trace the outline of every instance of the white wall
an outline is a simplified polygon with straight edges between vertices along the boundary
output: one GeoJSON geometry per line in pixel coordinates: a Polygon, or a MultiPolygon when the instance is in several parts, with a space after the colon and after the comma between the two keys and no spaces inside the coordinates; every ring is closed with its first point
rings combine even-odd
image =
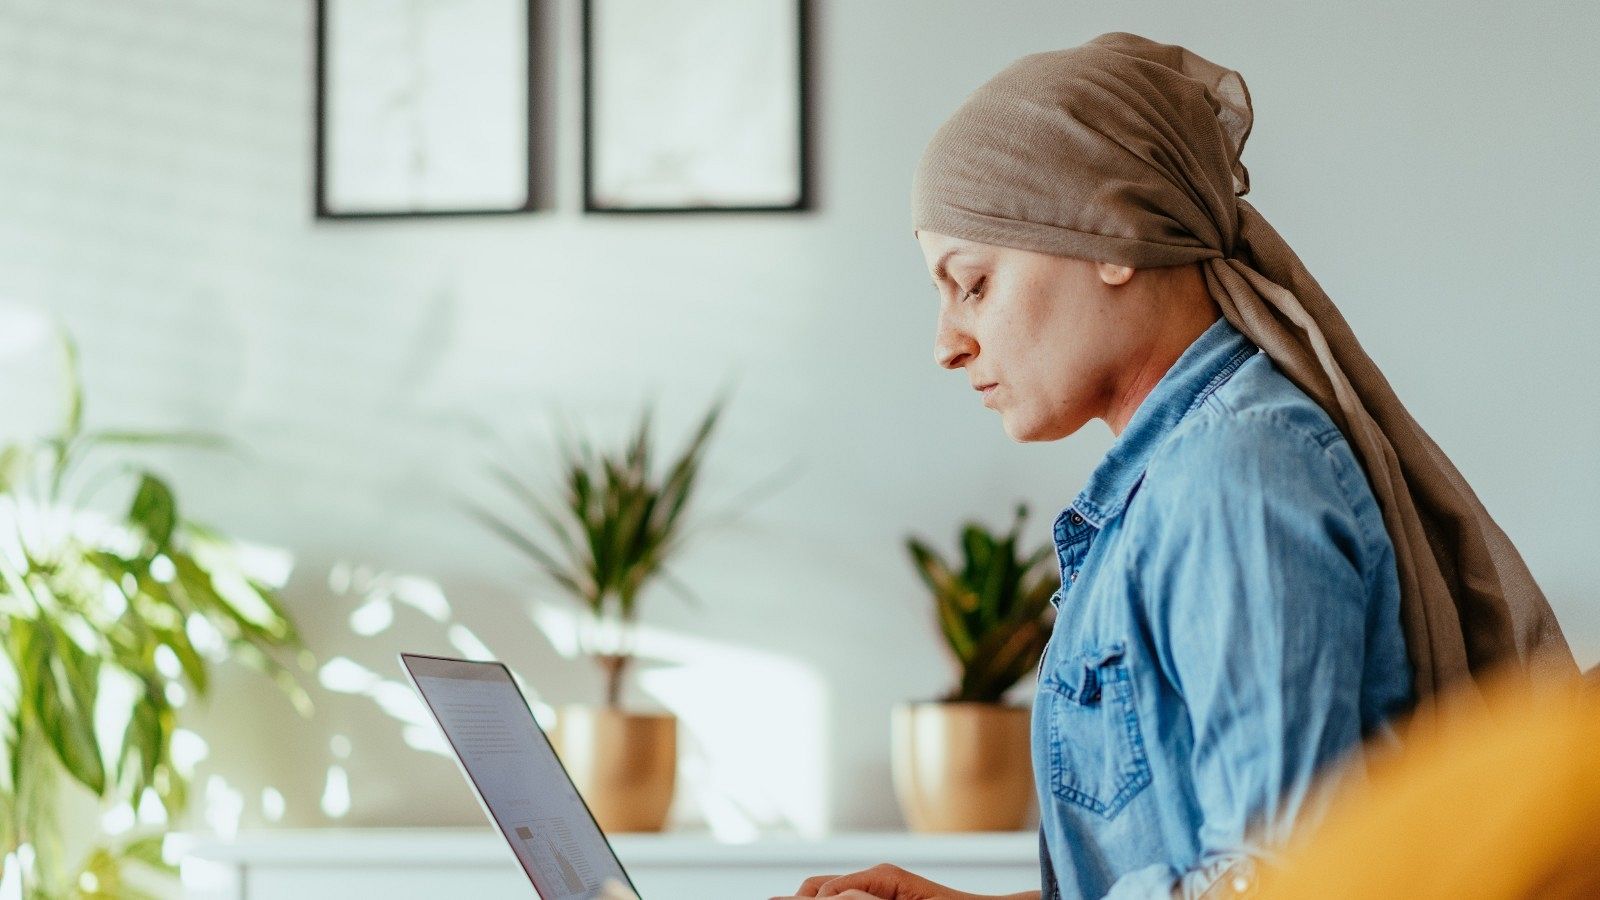
{"type": "MultiPolygon", "coordinates": [[[[1255,203],[1302,254],[1416,414],[1454,458],[1522,550],[1555,604],[1582,663],[1599,661],[1600,415],[1593,397],[1600,323],[1594,147],[1600,143],[1600,72],[1590,45],[1600,20],[1592,4],[1105,3],[819,0],[814,23],[817,211],[802,214],[599,218],[578,213],[578,3],[560,0],[548,9],[546,150],[554,206],[533,216],[318,224],[310,219],[310,3],[287,0],[8,0],[0,5],[0,296],[56,311],[82,341],[93,423],[220,429],[249,450],[247,458],[163,457],[191,514],[296,556],[288,597],[319,659],[345,656],[392,678],[396,649],[451,651],[445,626],[405,607],[387,632],[356,638],[346,622],[357,601],[330,589],[327,572],[339,560],[438,579],[455,617],[553,701],[595,698],[599,682],[586,664],[561,659],[530,621],[530,571],[454,512],[449,498],[472,483],[483,449],[470,423],[535,437],[553,404],[614,433],[653,392],[674,440],[727,378],[740,385],[709,469],[707,509],[780,470],[796,474],[734,526],[708,535],[678,567],[705,605],[652,596],[645,618],[662,633],[655,685],[706,738],[710,761],[691,764],[692,791],[713,790],[716,817],[851,828],[899,824],[888,783],[887,711],[895,701],[938,694],[951,676],[900,540],[912,528],[946,541],[962,516],[1002,520],[1016,499],[1030,500],[1038,540],[1110,442],[1102,427],[1057,445],[1014,446],[956,375],[932,365],[933,293],[909,230],[909,176],[927,137],[970,90],[1018,56],[1123,29],[1186,45],[1245,74],[1258,116],[1246,152],[1255,203]]],[[[332,735],[346,736],[352,806],[342,824],[471,824],[479,816],[449,762],[405,747],[400,726],[369,698],[317,691],[318,716],[300,722],[268,686],[231,674],[195,721],[212,745],[206,767],[243,791],[245,824],[262,822],[259,789],[270,782],[287,798],[285,823],[315,825],[332,735]]],[[[692,796],[677,813],[685,823],[701,817],[692,796]]]]}

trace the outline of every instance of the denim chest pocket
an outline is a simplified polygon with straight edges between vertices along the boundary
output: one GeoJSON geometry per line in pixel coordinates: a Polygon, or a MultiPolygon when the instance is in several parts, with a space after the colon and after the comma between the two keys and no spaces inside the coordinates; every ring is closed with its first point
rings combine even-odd
{"type": "Polygon", "coordinates": [[[1150,766],[1138,720],[1133,684],[1124,656],[1124,644],[1117,642],[1060,661],[1041,683],[1048,693],[1048,733],[1051,788],[1057,797],[1109,819],[1115,817],[1151,780],[1150,766]]]}

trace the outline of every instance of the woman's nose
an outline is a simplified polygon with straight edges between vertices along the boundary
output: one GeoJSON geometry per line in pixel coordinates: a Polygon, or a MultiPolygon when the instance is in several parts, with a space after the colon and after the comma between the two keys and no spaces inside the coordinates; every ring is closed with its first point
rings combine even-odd
{"type": "Polygon", "coordinates": [[[975,352],[976,345],[968,335],[944,323],[942,317],[935,341],[935,357],[937,365],[949,369],[958,369],[963,367],[975,352]]]}

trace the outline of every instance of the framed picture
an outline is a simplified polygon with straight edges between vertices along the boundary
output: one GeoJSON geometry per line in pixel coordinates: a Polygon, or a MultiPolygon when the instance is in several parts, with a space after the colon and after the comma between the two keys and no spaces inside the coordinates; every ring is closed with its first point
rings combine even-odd
{"type": "Polygon", "coordinates": [[[593,212],[777,211],[805,209],[809,203],[807,119],[807,3],[803,0],[584,0],[584,209],[593,212]]]}
{"type": "Polygon", "coordinates": [[[353,218],[523,212],[534,208],[534,169],[533,0],[316,0],[315,95],[315,210],[318,218],[353,218]]]}

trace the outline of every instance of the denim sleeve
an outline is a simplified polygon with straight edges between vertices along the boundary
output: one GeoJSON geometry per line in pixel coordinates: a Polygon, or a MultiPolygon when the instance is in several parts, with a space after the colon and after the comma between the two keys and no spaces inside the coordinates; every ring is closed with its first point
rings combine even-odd
{"type": "Polygon", "coordinates": [[[1369,543],[1326,447],[1340,436],[1267,414],[1216,416],[1182,429],[1146,473],[1150,492],[1129,514],[1143,517],[1137,532],[1148,536],[1133,572],[1155,659],[1184,704],[1193,742],[1190,763],[1200,818],[1200,858],[1187,872],[1161,865],[1129,873],[1112,886],[1111,897],[1197,897],[1221,878],[1247,877],[1254,860],[1268,858],[1303,817],[1320,813],[1322,788],[1312,783],[1319,770],[1359,743],[1369,543]]]}

